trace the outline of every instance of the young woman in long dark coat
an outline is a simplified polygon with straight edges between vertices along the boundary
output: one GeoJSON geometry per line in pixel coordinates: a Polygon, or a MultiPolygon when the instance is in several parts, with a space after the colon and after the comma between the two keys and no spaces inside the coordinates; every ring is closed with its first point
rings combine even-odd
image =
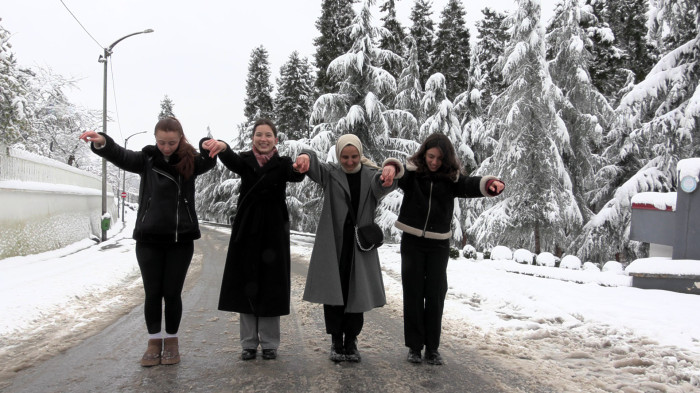
{"type": "Polygon", "coordinates": [[[233,223],[219,300],[219,310],[240,313],[240,339],[243,351],[241,357],[244,361],[256,358],[257,346],[261,346],[263,359],[275,359],[280,341],[280,317],[290,313],[290,227],[286,199],[286,183],[302,181],[305,175],[294,171],[290,157],[280,157],[276,150],[277,132],[274,123],[268,119],[258,119],[254,124],[252,150],[236,154],[224,142],[212,140],[205,146],[229,169],[242,177],[237,213],[233,223]]]}
{"type": "Polygon", "coordinates": [[[428,364],[442,365],[442,358],[438,351],[445,296],[448,288],[446,271],[449,257],[449,240],[452,236],[451,225],[455,198],[493,197],[500,194],[505,186],[503,182],[492,176],[465,176],[462,171],[453,146],[446,135],[435,133],[428,137],[413,156],[407,160],[405,176],[397,182],[404,195],[398,218],[394,225],[403,232],[401,243],[401,273],[402,277],[405,345],[409,348],[407,361],[420,364],[422,348],[426,348],[425,359],[428,364]]]}
{"type": "Polygon", "coordinates": [[[149,335],[148,346],[141,360],[141,366],[154,366],[160,364],[175,364],[180,362],[178,339],[177,335],[182,314],[181,294],[194,249],[194,240],[201,237],[194,205],[195,177],[215,167],[216,161],[201,147],[207,138],[200,140],[201,155],[189,144],[179,121],[171,116],[157,122],[154,132],[156,145],[146,146],[140,151],[125,150],[105,134],[87,130],[79,138],[92,144],[92,150],[120,168],[140,175],[139,207],[133,237],[136,242],[136,256],[142,276],[145,294],[144,314],[149,335]],[[161,331],[163,312],[165,317],[165,335],[161,331]]]}

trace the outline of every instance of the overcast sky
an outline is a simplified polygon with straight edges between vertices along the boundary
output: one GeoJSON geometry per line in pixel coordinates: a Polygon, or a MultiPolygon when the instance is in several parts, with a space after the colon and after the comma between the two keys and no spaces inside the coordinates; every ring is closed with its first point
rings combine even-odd
{"type": "MultiPolygon", "coordinates": [[[[141,131],[149,132],[129,139],[129,147],[135,149],[153,142],[151,134],[160,110],[160,102],[166,94],[174,101],[174,114],[181,120],[188,138],[194,142],[205,135],[208,126],[217,139],[231,140],[238,124],[244,121],[243,112],[248,61],[252,50],[262,44],[268,51],[273,84],[279,75],[279,69],[295,49],[313,61],[313,39],[319,35],[315,23],[321,12],[321,0],[258,0],[253,2],[213,0],[188,1],[176,0],[5,0],[0,11],[0,24],[12,34],[10,43],[20,65],[48,67],[58,74],[79,79],[78,89],[68,93],[75,103],[93,109],[102,109],[103,65],[97,61],[104,48],[125,35],[151,28],[155,32],[129,37],[115,46],[108,71],[108,110],[113,121],[109,122],[107,131],[119,142],[129,135],[141,131]],[[69,14],[69,8],[85,29],[69,14]]],[[[515,0],[464,0],[468,25],[475,37],[474,22],[482,17],[481,9],[487,6],[503,11],[515,9],[515,0]]],[[[410,26],[409,14],[415,0],[397,0],[398,17],[404,27],[410,26]]],[[[447,0],[433,0],[433,18],[437,23],[447,0]]],[[[544,19],[550,18],[554,0],[542,0],[544,19]]],[[[374,6],[375,21],[379,22],[378,6],[374,6]]]]}

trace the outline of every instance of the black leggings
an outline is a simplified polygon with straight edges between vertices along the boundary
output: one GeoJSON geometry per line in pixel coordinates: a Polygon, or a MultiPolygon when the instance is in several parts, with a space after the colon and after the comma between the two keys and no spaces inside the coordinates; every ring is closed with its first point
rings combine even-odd
{"type": "Polygon", "coordinates": [[[178,332],[182,314],[182,305],[181,294],[186,276],[193,254],[193,240],[184,242],[160,244],[154,243],[137,242],[135,252],[141,272],[145,294],[145,300],[144,311],[146,323],[149,335],[161,332],[162,310],[162,302],[165,302],[165,333],[174,334],[178,332]]]}

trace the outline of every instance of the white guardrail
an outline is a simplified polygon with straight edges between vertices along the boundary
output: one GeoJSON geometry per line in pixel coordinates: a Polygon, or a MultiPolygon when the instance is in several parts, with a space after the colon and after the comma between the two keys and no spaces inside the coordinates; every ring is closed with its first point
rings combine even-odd
{"type": "MultiPolygon", "coordinates": [[[[33,254],[63,247],[93,235],[99,238],[101,234],[101,178],[95,175],[60,162],[25,151],[0,145],[0,259],[15,256],[33,254]]],[[[113,194],[108,192],[108,208],[113,220],[116,219],[116,207],[113,194]]]]}

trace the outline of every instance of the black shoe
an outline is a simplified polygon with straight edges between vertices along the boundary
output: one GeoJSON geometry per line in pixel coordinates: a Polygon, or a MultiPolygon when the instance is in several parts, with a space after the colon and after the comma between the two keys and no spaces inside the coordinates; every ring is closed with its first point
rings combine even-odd
{"type": "Polygon", "coordinates": [[[241,354],[241,359],[244,360],[251,360],[256,358],[256,354],[257,350],[255,349],[243,349],[242,353],[241,354]]]}
{"type": "Polygon", "coordinates": [[[277,350],[275,349],[263,349],[262,352],[262,358],[266,360],[270,360],[278,358],[277,357],[277,350]]]}
{"type": "Polygon", "coordinates": [[[407,361],[413,363],[422,363],[421,350],[418,350],[410,349],[409,350],[407,358],[407,361]]]}
{"type": "Polygon", "coordinates": [[[344,347],[345,353],[345,360],[352,362],[360,362],[361,358],[360,354],[357,348],[357,338],[353,337],[349,338],[346,336],[344,347]]]}
{"type": "Polygon", "coordinates": [[[434,349],[436,350],[426,350],[425,357],[427,363],[433,365],[442,365],[443,361],[441,356],[438,351],[438,350],[434,349]]]}
{"type": "Polygon", "coordinates": [[[331,345],[330,354],[329,359],[335,362],[341,362],[346,360],[343,347],[342,345],[342,341],[339,342],[333,341],[331,345]]]}

